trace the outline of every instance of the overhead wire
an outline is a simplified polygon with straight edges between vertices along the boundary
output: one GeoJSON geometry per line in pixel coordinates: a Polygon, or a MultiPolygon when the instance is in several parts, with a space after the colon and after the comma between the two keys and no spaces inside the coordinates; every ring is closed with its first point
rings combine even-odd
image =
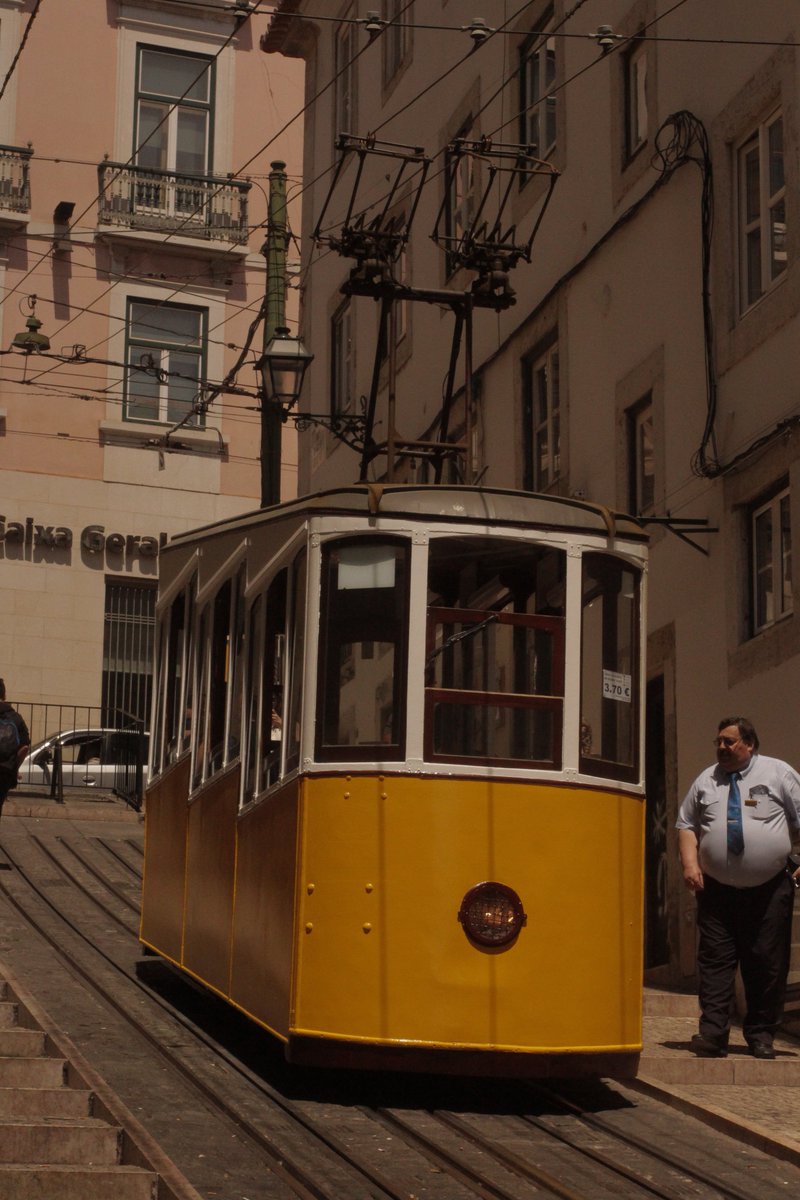
{"type": "MultiPolygon", "coordinates": [[[[335,82],[343,70],[347,70],[357,58],[368,49],[371,43],[366,44],[349,60],[343,65],[339,72],[333,75],[330,81],[319,90],[298,112],[258,151],[240,168],[240,172],[244,171],[256,158],[268,148],[272,141],[288,128],[290,124],[316,103],[335,82]]],[[[449,75],[458,66],[463,62],[465,58],[469,57],[474,51],[471,49],[469,53],[461,58],[454,66],[449,68],[444,72],[416,97],[412,101],[405,105],[395,113],[389,115],[381,124],[377,129],[382,129],[414,103],[449,75]]],[[[539,99],[538,103],[542,103],[557,91],[560,91],[586,70],[593,66],[596,61],[602,61],[602,59],[598,59],[589,64],[546,94],[539,99]]],[[[515,69],[509,73],[498,88],[481,107],[479,114],[484,111],[502,90],[506,86],[515,79],[518,73],[518,68],[515,69]]],[[[586,0],[580,0],[565,16],[560,23],[561,24],[576,12],[586,0]]],[[[523,4],[508,21],[501,28],[501,32],[509,22],[516,21],[519,15],[529,4],[523,4]]],[[[687,0],[681,0],[665,13],[660,15],[656,20],[661,20],[670,13],[681,6],[687,0]]],[[[131,277],[126,275],[117,280],[112,286],[117,286],[120,282],[124,282],[131,277]]],[[[516,116],[511,118],[498,128],[502,128],[513,120],[519,119],[519,113],[516,116]]],[[[174,296],[186,288],[184,287],[171,292],[169,296],[174,296]]],[[[304,185],[297,194],[301,194],[310,185],[304,185]]],[[[108,289],[96,300],[101,300],[107,293],[108,289]]],[[[96,346],[102,344],[102,342],[94,344],[96,346]]],[[[546,35],[551,31],[544,31],[546,35]]],[[[437,155],[443,153],[441,149],[437,155]]],[[[655,24],[655,20],[649,24],[655,24]]],[[[313,264],[309,263],[309,268],[313,264]]],[[[586,36],[584,35],[574,35],[577,36],[586,36]]],[[[408,3],[405,8],[409,7],[408,3]]],[[[88,211],[88,207],[84,212],[88,211]]]]}

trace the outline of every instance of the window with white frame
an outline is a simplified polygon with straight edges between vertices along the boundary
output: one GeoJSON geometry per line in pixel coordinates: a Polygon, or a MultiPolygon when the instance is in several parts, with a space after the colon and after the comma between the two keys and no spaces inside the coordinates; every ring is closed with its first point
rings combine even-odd
{"type": "Polygon", "coordinates": [[[625,157],[630,160],[647,140],[648,131],[647,84],[647,43],[640,39],[634,38],[623,60],[624,80],[625,135],[625,157]]]}
{"type": "Polygon", "coordinates": [[[754,506],[750,512],[752,615],[752,633],[758,633],[790,614],[793,608],[790,497],[789,488],[785,487],[769,499],[754,506]]]}
{"type": "Polygon", "coordinates": [[[355,393],[354,331],[354,320],[351,302],[348,298],[338,307],[331,320],[331,412],[335,414],[352,410],[355,393]]]}
{"type": "Polygon", "coordinates": [[[384,18],[387,24],[382,37],[383,59],[383,79],[385,85],[392,80],[411,53],[412,29],[412,4],[407,0],[384,0],[384,18]]]}
{"type": "Polygon", "coordinates": [[[526,388],[529,410],[530,434],[530,488],[534,491],[545,491],[560,478],[561,469],[559,370],[559,354],[557,342],[553,342],[546,350],[526,362],[526,388]]]}
{"type": "MultiPolygon", "coordinates": [[[[448,274],[452,273],[458,264],[452,252],[457,249],[464,235],[470,228],[475,217],[478,199],[477,192],[478,187],[475,156],[471,154],[460,154],[456,152],[447,152],[445,167],[445,175],[447,190],[445,209],[445,230],[448,250],[447,265],[448,274]]],[[[474,138],[473,121],[471,115],[461,126],[453,140],[474,138]]]]}
{"type": "Polygon", "coordinates": [[[210,174],[213,121],[214,64],[209,57],[141,46],[138,51],[135,141],[136,165],[146,170],[195,176],[210,174]]]}
{"type": "Polygon", "coordinates": [[[336,28],[334,34],[334,72],[335,76],[334,93],[334,135],[357,132],[356,99],[356,68],[355,57],[358,51],[357,34],[359,27],[354,20],[355,10],[351,7],[343,14],[345,18],[336,28]]]}
{"type": "Polygon", "coordinates": [[[786,190],[784,168],[783,112],[778,108],[762,121],[738,150],[738,187],[740,308],[745,311],[773,286],[787,268],[786,190]]]}
{"type": "Polygon", "coordinates": [[[143,299],[129,299],[127,309],[126,340],[126,360],[128,367],[124,392],[124,420],[174,424],[189,416],[188,424],[196,426],[203,424],[200,415],[192,412],[205,375],[204,349],[207,327],[206,309],[157,302],[143,299]]]}
{"type": "Polygon", "coordinates": [[[519,82],[520,118],[520,143],[533,147],[533,152],[539,159],[550,159],[556,147],[556,97],[551,94],[556,78],[556,39],[547,32],[553,21],[553,10],[549,9],[539,24],[539,29],[524,42],[520,50],[519,82]]]}
{"type": "Polygon", "coordinates": [[[637,516],[653,512],[655,494],[654,414],[652,400],[652,395],[649,393],[627,412],[628,451],[628,500],[630,511],[637,516]]]}

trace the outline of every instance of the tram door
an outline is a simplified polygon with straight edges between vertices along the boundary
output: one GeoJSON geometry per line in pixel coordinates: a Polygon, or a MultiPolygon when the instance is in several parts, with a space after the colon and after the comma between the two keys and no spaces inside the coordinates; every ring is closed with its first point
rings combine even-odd
{"type": "Polygon", "coordinates": [[[667,795],[665,775],[665,697],[664,676],[660,675],[648,681],[646,695],[646,769],[645,776],[646,798],[645,835],[645,931],[644,964],[646,970],[666,964],[669,958],[668,940],[667,885],[667,795]]]}

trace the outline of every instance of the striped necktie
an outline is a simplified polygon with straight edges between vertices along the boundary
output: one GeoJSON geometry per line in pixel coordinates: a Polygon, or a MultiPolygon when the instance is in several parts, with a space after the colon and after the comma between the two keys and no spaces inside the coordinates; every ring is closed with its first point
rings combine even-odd
{"type": "Polygon", "coordinates": [[[738,855],[742,854],[744,847],[741,801],[738,783],[741,776],[737,771],[730,775],[730,780],[727,813],[727,845],[729,852],[738,855]]]}

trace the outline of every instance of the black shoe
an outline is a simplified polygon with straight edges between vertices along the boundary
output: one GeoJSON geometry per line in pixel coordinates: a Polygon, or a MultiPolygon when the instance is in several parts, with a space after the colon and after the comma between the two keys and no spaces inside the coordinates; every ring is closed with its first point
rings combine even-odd
{"type": "Polygon", "coordinates": [[[774,1060],[776,1057],[776,1053],[771,1042],[760,1040],[749,1042],[750,1051],[753,1057],[762,1060],[774,1060]]]}
{"type": "Polygon", "coordinates": [[[726,1057],[728,1053],[727,1043],[706,1037],[698,1033],[692,1036],[691,1041],[691,1048],[698,1057],[707,1058],[717,1058],[726,1057]]]}

